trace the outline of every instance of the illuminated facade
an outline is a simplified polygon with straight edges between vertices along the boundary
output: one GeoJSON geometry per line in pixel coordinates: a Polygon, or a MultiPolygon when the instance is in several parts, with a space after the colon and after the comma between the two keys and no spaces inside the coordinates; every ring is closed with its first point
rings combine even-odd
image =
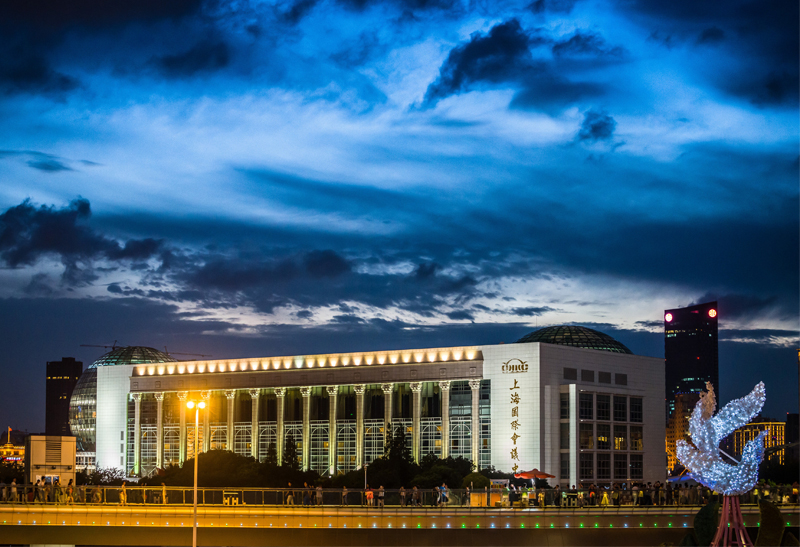
{"type": "Polygon", "coordinates": [[[675,409],[675,398],[678,393],[695,392],[699,393],[706,389],[705,382],[710,382],[717,391],[717,396],[719,400],[718,333],[718,310],[716,301],[683,308],[664,310],[665,347],[665,399],[667,407],[666,418],[670,417],[675,409]]]}
{"type": "Polygon", "coordinates": [[[386,429],[405,432],[415,460],[427,454],[470,458],[479,469],[492,465],[504,471],[538,468],[556,475],[562,484],[664,480],[663,360],[633,355],[623,345],[604,334],[581,327],[552,327],[538,331],[538,340],[512,344],[219,360],[124,364],[96,367],[96,455],[98,467],[121,466],[131,475],[152,473],[156,468],[184,462],[198,451],[225,449],[263,459],[272,445],[281,460],[287,438],[293,437],[302,467],[324,473],[348,472],[382,455],[386,429]],[[185,400],[206,400],[198,432],[187,415],[185,400]],[[118,394],[101,403],[101,391],[118,394]]]}
{"type": "MultiPolygon", "coordinates": [[[[769,431],[764,440],[765,449],[769,450],[770,448],[786,444],[785,437],[786,423],[769,420],[757,420],[737,429],[734,431],[733,448],[735,457],[741,456],[743,450],[747,442],[751,441],[759,435],[761,431],[769,431]]],[[[785,462],[785,449],[768,454],[765,459],[778,462],[782,466],[785,462]]]]}
{"type": "Polygon", "coordinates": [[[674,410],[668,421],[666,433],[667,468],[670,472],[674,471],[678,462],[676,452],[676,444],[678,440],[689,440],[689,419],[700,397],[700,392],[689,392],[687,393],[677,393],[674,399],[674,410]]]}

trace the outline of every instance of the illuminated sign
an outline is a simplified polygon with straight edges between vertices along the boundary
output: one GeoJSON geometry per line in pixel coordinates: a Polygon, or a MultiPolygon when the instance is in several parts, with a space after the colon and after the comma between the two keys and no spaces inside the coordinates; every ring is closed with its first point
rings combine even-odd
{"type": "Polygon", "coordinates": [[[673,320],[673,316],[671,313],[667,313],[665,316],[665,320],[666,322],[670,322],[673,320]]]}
{"type": "Polygon", "coordinates": [[[511,359],[502,365],[501,370],[502,373],[524,373],[528,372],[528,364],[524,362],[519,359],[511,359]]]}
{"type": "Polygon", "coordinates": [[[714,318],[717,316],[717,311],[714,309],[710,309],[708,312],[709,317],[714,318]]]}

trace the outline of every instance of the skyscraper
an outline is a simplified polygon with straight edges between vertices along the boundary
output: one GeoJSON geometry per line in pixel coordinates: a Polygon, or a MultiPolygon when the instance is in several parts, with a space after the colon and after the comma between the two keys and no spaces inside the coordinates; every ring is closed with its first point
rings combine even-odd
{"type": "Polygon", "coordinates": [[[705,382],[712,382],[718,402],[720,400],[718,354],[718,315],[717,302],[715,301],[684,308],[665,310],[664,318],[665,337],[666,415],[668,420],[675,410],[675,398],[678,393],[705,391],[705,382]]]}
{"type": "Polygon", "coordinates": [[[61,361],[47,362],[46,369],[46,435],[61,436],[71,436],[69,420],[69,405],[72,392],[82,373],[82,363],[71,357],[64,357],[61,361]]]}

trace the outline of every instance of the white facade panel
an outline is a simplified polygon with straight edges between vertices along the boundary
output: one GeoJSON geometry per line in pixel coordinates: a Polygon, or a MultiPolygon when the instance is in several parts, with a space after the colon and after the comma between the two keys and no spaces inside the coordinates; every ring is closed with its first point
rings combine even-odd
{"type": "Polygon", "coordinates": [[[131,374],[134,369],[134,365],[97,366],[96,445],[96,464],[98,468],[116,467],[125,470],[125,466],[127,419],[127,406],[131,374]]]}

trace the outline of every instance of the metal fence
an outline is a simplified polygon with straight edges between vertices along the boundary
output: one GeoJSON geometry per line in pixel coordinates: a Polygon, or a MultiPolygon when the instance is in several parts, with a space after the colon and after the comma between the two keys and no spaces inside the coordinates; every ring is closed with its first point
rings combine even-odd
{"type": "MultiPolygon", "coordinates": [[[[198,504],[206,506],[279,506],[303,508],[323,507],[414,508],[484,509],[491,508],[589,509],[608,510],[618,509],[643,511],[660,510],[666,507],[690,507],[704,505],[708,498],[696,497],[679,497],[668,504],[666,497],[632,496],[634,491],[622,490],[615,498],[612,491],[568,490],[543,489],[518,492],[495,489],[472,490],[448,489],[444,497],[437,490],[421,489],[392,490],[332,489],[302,488],[281,489],[265,488],[198,488],[198,504]]],[[[155,505],[193,505],[193,489],[189,487],[170,487],[114,486],[36,487],[28,485],[7,485],[0,488],[0,502],[8,504],[155,505]]],[[[796,505],[798,501],[797,493],[789,489],[784,492],[780,490],[758,497],[780,505],[796,505]]],[[[759,501],[755,496],[747,494],[740,497],[741,505],[754,505],[759,501]]]]}

